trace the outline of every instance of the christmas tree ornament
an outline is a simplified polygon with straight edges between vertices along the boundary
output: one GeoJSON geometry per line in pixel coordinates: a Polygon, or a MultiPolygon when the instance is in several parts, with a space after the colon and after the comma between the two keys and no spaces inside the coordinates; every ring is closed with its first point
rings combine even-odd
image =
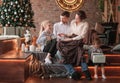
{"type": "Polygon", "coordinates": [[[30,15],[28,15],[28,18],[30,18],[30,15]]]}
{"type": "Polygon", "coordinates": [[[11,16],[7,16],[8,20],[10,17],[11,16]]]}
{"type": "Polygon", "coordinates": [[[29,4],[26,4],[26,8],[28,5],[29,4]]]}
{"type": "Polygon", "coordinates": [[[9,13],[11,10],[12,9],[8,9],[9,13]]]}
{"type": "Polygon", "coordinates": [[[28,27],[28,24],[24,25],[27,27],[28,27]]]}
{"type": "Polygon", "coordinates": [[[24,19],[20,18],[20,22],[21,21],[24,19]]]}
{"type": "Polygon", "coordinates": [[[26,19],[23,20],[26,21],[26,19]]]}
{"type": "Polygon", "coordinates": [[[30,22],[30,20],[27,21],[30,22]]]}
{"type": "Polygon", "coordinates": [[[9,24],[10,24],[9,20],[8,23],[9,24]]]}
{"type": "Polygon", "coordinates": [[[21,16],[21,13],[19,13],[19,16],[21,16]]]}
{"type": "Polygon", "coordinates": [[[23,13],[24,12],[21,8],[21,12],[23,13]]]}
{"type": "Polygon", "coordinates": [[[14,2],[17,4],[18,4],[18,1],[14,2]]]}
{"type": "Polygon", "coordinates": [[[4,12],[7,12],[7,9],[4,9],[4,12]]]}
{"type": "Polygon", "coordinates": [[[5,15],[7,16],[8,14],[6,11],[5,15]]]}
{"type": "Polygon", "coordinates": [[[1,16],[2,20],[4,18],[2,14],[1,16]]]}
{"type": "Polygon", "coordinates": [[[4,5],[6,5],[5,1],[3,4],[4,5]]]}
{"type": "Polygon", "coordinates": [[[12,25],[9,26],[12,27],[12,25]]]}
{"type": "Polygon", "coordinates": [[[18,14],[16,17],[17,18],[19,18],[18,14]]]}
{"type": "Polygon", "coordinates": [[[16,20],[18,19],[14,19],[14,22],[18,21],[16,20]]]}
{"type": "Polygon", "coordinates": [[[19,8],[20,6],[21,5],[16,6],[19,8]]]}
{"type": "Polygon", "coordinates": [[[3,12],[1,12],[1,15],[3,15],[3,12]]]}
{"type": "Polygon", "coordinates": [[[7,27],[8,27],[8,24],[4,25],[7,27]]]}
{"type": "Polygon", "coordinates": [[[25,15],[25,18],[27,18],[27,15],[25,15]]]}
{"type": "Polygon", "coordinates": [[[13,5],[14,3],[13,4],[12,0],[10,4],[13,5]]]}
{"type": "Polygon", "coordinates": [[[7,9],[9,6],[8,4],[4,6],[6,6],[7,9]]]}
{"type": "Polygon", "coordinates": [[[19,23],[20,27],[22,24],[23,23],[19,23]]]}
{"type": "Polygon", "coordinates": [[[17,13],[15,10],[14,14],[16,15],[17,13]]]}
{"type": "Polygon", "coordinates": [[[15,8],[16,6],[14,3],[13,7],[15,8]]]}
{"type": "Polygon", "coordinates": [[[14,18],[15,17],[10,18],[13,20],[14,18]]]}

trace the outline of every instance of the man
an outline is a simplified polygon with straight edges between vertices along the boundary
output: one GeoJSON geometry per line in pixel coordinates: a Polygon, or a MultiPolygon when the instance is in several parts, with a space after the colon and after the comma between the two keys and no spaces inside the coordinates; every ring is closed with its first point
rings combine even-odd
{"type": "Polygon", "coordinates": [[[57,39],[57,40],[61,39],[63,33],[64,34],[69,34],[70,32],[70,28],[69,21],[70,13],[66,11],[64,11],[60,16],[60,22],[55,23],[53,27],[53,33],[57,39]]]}
{"type": "MultiPolygon", "coordinates": [[[[71,31],[69,21],[70,13],[66,11],[65,10],[62,14],[61,12],[60,18],[60,22],[55,23],[53,27],[53,32],[54,36],[57,38],[57,42],[58,41],[62,39],[65,39],[63,38],[64,36],[65,35],[71,33],[71,31]]],[[[65,68],[66,68],[70,75],[75,74],[77,73],[75,71],[72,65],[70,64],[64,64],[65,68]]],[[[58,51],[57,50],[56,57],[59,61],[60,64],[63,60],[63,57],[62,57],[60,52],[58,51]]],[[[75,77],[74,76],[71,78],[76,79],[78,78],[75,77]]],[[[81,78],[80,77],[78,73],[77,75],[79,76],[78,79],[81,78]]]]}
{"type": "MultiPolygon", "coordinates": [[[[64,37],[64,34],[68,34],[71,33],[70,30],[70,26],[69,21],[70,13],[66,11],[65,11],[61,13],[60,18],[60,22],[55,23],[53,27],[53,33],[54,35],[57,39],[57,41],[64,38],[61,37],[64,37]]],[[[61,60],[62,62],[63,57],[62,59],[60,52],[58,50],[56,56],[60,62],[61,60]]]]}

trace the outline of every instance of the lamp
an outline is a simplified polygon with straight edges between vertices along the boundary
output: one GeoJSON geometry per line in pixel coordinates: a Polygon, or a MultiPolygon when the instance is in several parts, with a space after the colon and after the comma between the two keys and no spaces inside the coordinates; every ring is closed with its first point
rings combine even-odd
{"type": "Polygon", "coordinates": [[[84,1],[82,0],[56,0],[56,2],[60,8],[66,11],[67,11],[71,12],[76,11],[82,7],[84,1]]]}

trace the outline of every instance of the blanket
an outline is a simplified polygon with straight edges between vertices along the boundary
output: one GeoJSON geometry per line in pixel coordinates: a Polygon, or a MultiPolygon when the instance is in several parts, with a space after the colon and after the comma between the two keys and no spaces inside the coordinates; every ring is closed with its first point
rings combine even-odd
{"type": "Polygon", "coordinates": [[[81,60],[81,56],[82,57],[84,52],[83,45],[83,40],[76,40],[72,41],[58,41],[57,45],[57,49],[61,52],[63,59],[64,57],[64,62],[62,63],[67,64],[71,64],[75,66],[81,65],[80,64],[81,60]]]}

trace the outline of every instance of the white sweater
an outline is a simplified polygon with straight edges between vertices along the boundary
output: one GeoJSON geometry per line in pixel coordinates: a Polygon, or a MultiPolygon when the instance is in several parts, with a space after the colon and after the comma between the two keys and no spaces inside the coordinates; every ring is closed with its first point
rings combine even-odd
{"type": "Polygon", "coordinates": [[[85,21],[83,21],[79,24],[77,26],[75,21],[74,19],[71,23],[70,28],[71,26],[71,34],[74,34],[79,35],[71,39],[75,40],[79,40],[87,37],[88,32],[89,28],[89,24],[85,21]]]}

